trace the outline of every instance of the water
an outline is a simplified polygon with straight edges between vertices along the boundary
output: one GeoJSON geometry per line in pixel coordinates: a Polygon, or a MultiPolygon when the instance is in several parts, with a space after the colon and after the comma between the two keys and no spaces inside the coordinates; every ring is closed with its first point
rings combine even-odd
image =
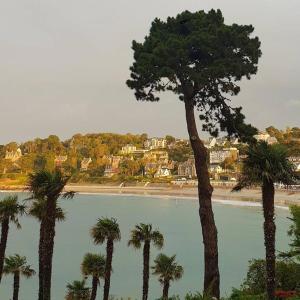
{"type": "MultiPolygon", "coordinates": [[[[53,268],[53,300],[60,300],[64,299],[66,284],[76,279],[81,279],[80,266],[83,257],[86,252],[98,252],[105,253],[105,246],[94,246],[88,232],[99,216],[116,217],[120,225],[122,236],[121,242],[116,243],[113,261],[113,272],[111,282],[111,294],[136,299],[141,299],[142,274],[142,252],[126,247],[130,231],[138,222],[149,222],[158,227],[165,237],[165,246],[162,251],[168,255],[177,254],[178,262],[184,267],[185,273],[181,280],[171,285],[170,294],[182,295],[188,292],[202,289],[203,269],[203,249],[201,241],[201,233],[197,209],[199,204],[194,199],[185,199],[114,195],[77,195],[73,200],[62,200],[61,205],[67,213],[67,221],[57,224],[57,233],[55,239],[55,244],[53,268]]],[[[248,207],[214,202],[214,211],[219,233],[219,246],[222,295],[228,294],[233,286],[238,287],[245,276],[248,262],[252,258],[263,257],[264,253],[262,225],[263,219],[260,207],[254,206],[248,207]]],[[[18,253],[27,257],[30,264],[38,271],[38,259],[37,252],[39,229],[39,224],[33,219],[29,217],[21,218],[22,230],[16,230],[12,224],[8,242],[7,255],[18,253]]],[[[277,209],[277,250],[286,250],[289,240],[286,233],[289,226],[288,213],[287,209],[277,209]]],[[[20,300],[30,300],[37,299],[37,276],[31,279],[21,279],[20,300]]],[[[5,276],[0,287],[0,300],[9,300],[12,296],[12,276],[5,276]]],[[[161,295],[161,287],[155,277],[151,276],[149,300],[155,299],[161,295]]],[[[152,248],[151,261],[159,252],[152,248]]],[[[102,300],[102,287],[97,298],[102,300]]],[[[24,198],[25,194],[20,194],[20,199],[24,198]]],[[[0,198],[5,195],[1,192],[0,198]]]]}

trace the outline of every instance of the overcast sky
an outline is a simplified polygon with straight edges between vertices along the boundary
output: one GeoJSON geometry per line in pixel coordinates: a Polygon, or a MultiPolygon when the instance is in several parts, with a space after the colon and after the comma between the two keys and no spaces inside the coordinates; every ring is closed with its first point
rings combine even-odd
{"type": "Polygon", "coordinates": [[[134,99],[133,92],[126,87],[125,82],[129,75],[128,68],[132,61],[131,41],[135,39],[141,41],[148,32],[151,21],[156,17],[164,19],[170,15],[174,16],[184,10],[195,11],[205,9],[220,8],[224,15],[226,23],[254,24],[255,33],[261,39],[263,56],[260,61],[258,74],[250,81],[243,81],[241,94],[233,98],[234,104],[243,105],[247,120],[261,129],[271,124],[281,128],[300,125],[300,0],[117,0],[0,0],[0,144],[13,140],[22,141],[36,137],[45,137],[53,133],[65,138],[77,133],[97,132],[138,133],[146,132],[151,135],[160,136],[167,134],[184,137],[186,133],[183,106],[174,95],[164,95],[159,103],[146,103],[138,102],[134,99]]]}

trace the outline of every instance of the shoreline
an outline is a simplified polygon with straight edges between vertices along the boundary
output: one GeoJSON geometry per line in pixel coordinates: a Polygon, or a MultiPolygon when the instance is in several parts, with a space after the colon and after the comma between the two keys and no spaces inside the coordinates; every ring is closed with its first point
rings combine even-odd
{"type": "MultiPolygon", "coordinates": [[[[181,188],[177,187],[153,187],[129,186],[125,187],[113,186],[107,186],[99,184],[71,184],[65,187],[67,191],[71,191],[71,190],[80,194],[103,194],[126,195],[156,196],[165,197],[174,197],[192,199],[197,199],[197,187],[185,187],[181,188]]],[[[246,202],[250,203],[252,202],[257,203],[261,202],[261,193],[260,189],[246,189],[240,192],[231,192],[231,188],[214,187],[213,197],[213,201],[225,203],[226,202],[246,202]]],[[[275,197],[275,205],[280,206],[300,205],[300,191],[294,191],[276,190],[275,197]]],[[[26,188],[23,186],[0,187],[0,192],[22,192],[26,188]]]]}

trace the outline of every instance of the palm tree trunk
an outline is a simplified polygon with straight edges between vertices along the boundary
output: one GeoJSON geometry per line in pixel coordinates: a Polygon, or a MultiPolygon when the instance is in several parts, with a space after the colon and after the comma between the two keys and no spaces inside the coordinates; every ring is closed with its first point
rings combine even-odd
{"type": "Polygon", "coordinates": [[[185,100],[186,119],[189,136],[195,159],[195,164],[198,181],[199,210],[200,220],[202,228],[202,234],[204,246],[204,259],[205,263],[204,282],[204,292],[209,293],[213,296],[219,299],[220,295],[220,279],[218,261],[218,246],[217,229],[215,224],[211,198],[212,196],[213,188],[210,183],[210,181],[207,163],[208,158],[208,154],[206,149],[198,134],[194,113],[194,107],[191,101],[185,100]]]}
{"type": "Polygon", "coordinates": [[[55,227],[55,218],[56,204],[56,200],[48,199],[46,207],[46,214],[44,232],[44,237],[42,250],[43,256],[42,260],[43,264],[43,300],[51,300],[51,289],[52,267],[53,251],[54,247],[55,227]]]}
{"type": "Polygon", "coordinates": [[[113,249],[113,241],[109,239],[107,240],[106,255],[106,259],[105,272],[105,276],[104,291],[103,300],[107,300],[109,299],[110,281],[112,265],[113,249]]]}
{"type": "Polygon", "coordinates": [[[0,283],[2,278],[3,272],[3,268],[4,264],[5,254],[7,242],[8,235],[9,229],[9,219],[7,218],[3,220],[1,224],[1,232],[0,251],[0,283]]]}
{"type": "Polygon", "coordinates": [[[144,245],[143,252],[143,298],[141,299],[146,300],[148,299],[149,279],[149,270],[150,252],[150,242],[148,241],[146,241],[144,245]]]}
{"type": "Polygon", "coordinates": [[[263,207],[264,217],[264,236],[266,252],[266,272],[267,276],[266,278],[267,300],[275,300],[275,265],[276,261],[275,250],[275,240],[276,226],[274,220],[275,216],[274,215],[274,186],[273,182],[268,181],[264,180],[262,188],[263,207]]]}
{"type": "Polygon", "coordinates": [[[97,277],[95,276],[93,276],[92,283],[92,288],[90,300],[94,300],[96,299],[97,291],[98,283],[99,281],[97,277]]]}
{"type": "Polygon", "coordinates": [[[13,300],[18,300],[19,291],[20,283],[20,274],[19,272],[15,272],[14,275],[13,293],[13,300]]]}
{"type": "Polygon", "coordinates": [[[164,281],[163,290],[163,294],[162,299],[164,300],[168,300],[168,296],[170,284],[169,281],[165,280],[167,281],[164,281]]]}
{"type": "Polygon", "coordinates": [[[41,221],[40,228],[39,249],[39,285],[39,289],[38,300],[43,300],[43,284],[44,286],[43,277],[43,251],[44,233],[44,222],[46,222],[42,219],[41,221]]]}

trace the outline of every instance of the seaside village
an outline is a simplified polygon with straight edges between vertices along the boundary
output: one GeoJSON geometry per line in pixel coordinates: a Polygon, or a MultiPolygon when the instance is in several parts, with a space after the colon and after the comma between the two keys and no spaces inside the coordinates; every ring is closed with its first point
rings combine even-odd
{"type": "MultiPolygon", "coordinates": [[[[170,136],[163,138],[145,138],[138,136],[141,141],[126,144],[122,146],[118,144],[113,148],[109,147],[113,142],[102,143],[95,143],[95,138],[92,144],[86,147],[85,136],[77,135],[67,142],[60,142],[56,136],[51,136],[51,142],[47,141],[46,147],[42,145],[43,150],[38,150],[41,143],[27,142],[20,147],[15,144],[2,147],[3,156],[0,165],[1,178],[17,178],[19,174],[25,174],[42,167],[59,167],[71,172],[77,182],[91,182],[100,183],[114,181],[146,179],[150,182],[167,182],[180,185],[187,184],[192,185],[196,184],[196,175],[195,162],[188,140],[174,138],[170,136]],[[84,140],[78,141],[79,137],[84,140]],[[39,152],[44,153],[40,156],[39,152]]],[[[235,138],[210,138],[204,143],[209,153],[209,168],[212,181],[216,183],[232,183],[236,181],[240,172],[241,163],[245,156],[242,150],[246,147],[235,138]]],[[[277,139],[266,132],[261,132],[254,137],[260,141],[264,141],[270,144],[278,143],[277,139]]],[[[295,165],[296,170],[300,171],[300,155],[290,156],[291,162],[295,165]]]]}

